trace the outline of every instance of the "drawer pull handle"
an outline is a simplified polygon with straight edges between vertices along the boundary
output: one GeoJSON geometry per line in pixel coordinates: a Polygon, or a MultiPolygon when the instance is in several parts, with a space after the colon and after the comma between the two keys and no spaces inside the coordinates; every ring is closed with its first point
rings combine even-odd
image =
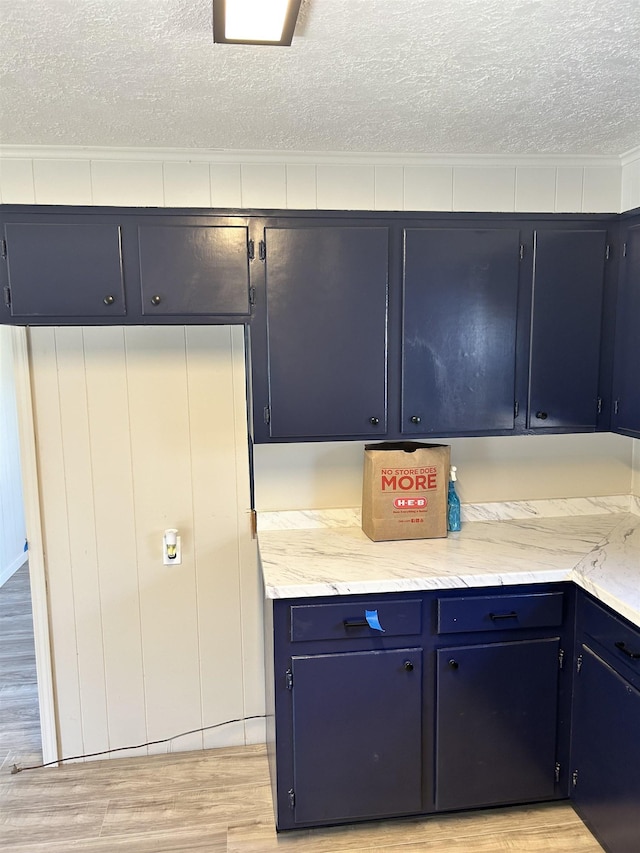
{"type": "Polygon", "coordinates": [[[640,652],[635,652],[626,647],[626,643],[621,641],[615,643],[615,647],[617,648],[630,658],[634,660],[640,660],[640,652]]]}
{"type": "Polygon", "coordinates": [[[514,618],[517,619],[518,615],[516,611],[510,611],[512,612],[502,614],[492,613],[494,612],[489,613],[489,616],[492,621],[496,621],[504,619],[510,619],[514,618]]]}
{"type": "Polygon", "coordinates": [[[343,620],[344,629],[364,627],[368,627],[374,630],[384,633],[384,629],[380,623],[377,610],[365,610],[365,619],[351,620],[347,619],[343,620]]]}

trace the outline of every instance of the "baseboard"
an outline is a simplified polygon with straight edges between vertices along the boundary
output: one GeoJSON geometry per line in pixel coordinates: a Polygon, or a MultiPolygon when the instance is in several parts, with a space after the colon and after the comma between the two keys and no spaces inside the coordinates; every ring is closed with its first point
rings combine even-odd
{"type": "Polygon", "coordinates": [[[10,563],[6,566],[0,569],[0,587],[2,587],[28,559],[28,552],[23,552],[10,563]]]}

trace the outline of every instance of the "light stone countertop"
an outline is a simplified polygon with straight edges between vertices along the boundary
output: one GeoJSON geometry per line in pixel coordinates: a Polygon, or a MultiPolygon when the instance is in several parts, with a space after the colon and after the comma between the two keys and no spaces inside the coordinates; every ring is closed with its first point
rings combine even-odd
{"type": "Polygon", "coordinates": [[[640,628],[640,518],[637,501],[626,499],[627,512],[620,511],[621,501],[612,500],[609,506],[593,504],[588,514],[574,514],[575,506],[567,500],[563,516],[545,517],[544,512],[496,521],[466,521],[459,532],[442,539],[432,539],[372,542],[354,522],[355,511],[334,511],[328,522],[346,526],[320,526],[289,529],[260,529],[258,536],[265,592],[267,598],[290,598],[509,585],[572,580],[640,628]]]}

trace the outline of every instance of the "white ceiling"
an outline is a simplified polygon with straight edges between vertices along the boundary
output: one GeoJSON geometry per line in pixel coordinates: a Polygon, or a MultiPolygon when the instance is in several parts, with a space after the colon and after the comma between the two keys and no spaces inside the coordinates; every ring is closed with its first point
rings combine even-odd
{"type": "Polygon", "coordinates": [[[619,155],[640,144],[640,0],[304,0],[291,48],[218,45],[212,42],[212,0],[0,0],[0,140],[1,144],[265,150],[514,155],[534,154],[619,155]]]}

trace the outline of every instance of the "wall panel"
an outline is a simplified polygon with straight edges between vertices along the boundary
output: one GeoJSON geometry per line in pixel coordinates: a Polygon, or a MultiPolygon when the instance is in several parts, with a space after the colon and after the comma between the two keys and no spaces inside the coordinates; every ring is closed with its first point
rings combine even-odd
{"type": "Polygon", "coordinates": [[[10,327],[0,327],[0,586],[23,564],[27,557],[24,551],[25,529],[16,402],[11,335],[10,327]]]}
{"type": "MultiPolygon", "coordinates": [[[[258,674],[258,644],[250,625],[253,648],[243,652],[241,571],[245,573],[246,606],[253,619],[257,601],[257,569],[250,532],[245,408],[239,405],[239,385],[244,395],[243,330],[224,327],[31,329],[31,360],[54,667],[61,753],[66,756],[143,743],[245,717],[243,659],[258,674]],[[162,533],[168,527],[178,527],[182,537],[182,565],[162,565],[162,533]]],[[[246,742],[242,722],[149,747],[149,752],[197,748],[246,742]]],[[[262,681],[253,688],[252,713],[264,713],[262,681]]]]}

